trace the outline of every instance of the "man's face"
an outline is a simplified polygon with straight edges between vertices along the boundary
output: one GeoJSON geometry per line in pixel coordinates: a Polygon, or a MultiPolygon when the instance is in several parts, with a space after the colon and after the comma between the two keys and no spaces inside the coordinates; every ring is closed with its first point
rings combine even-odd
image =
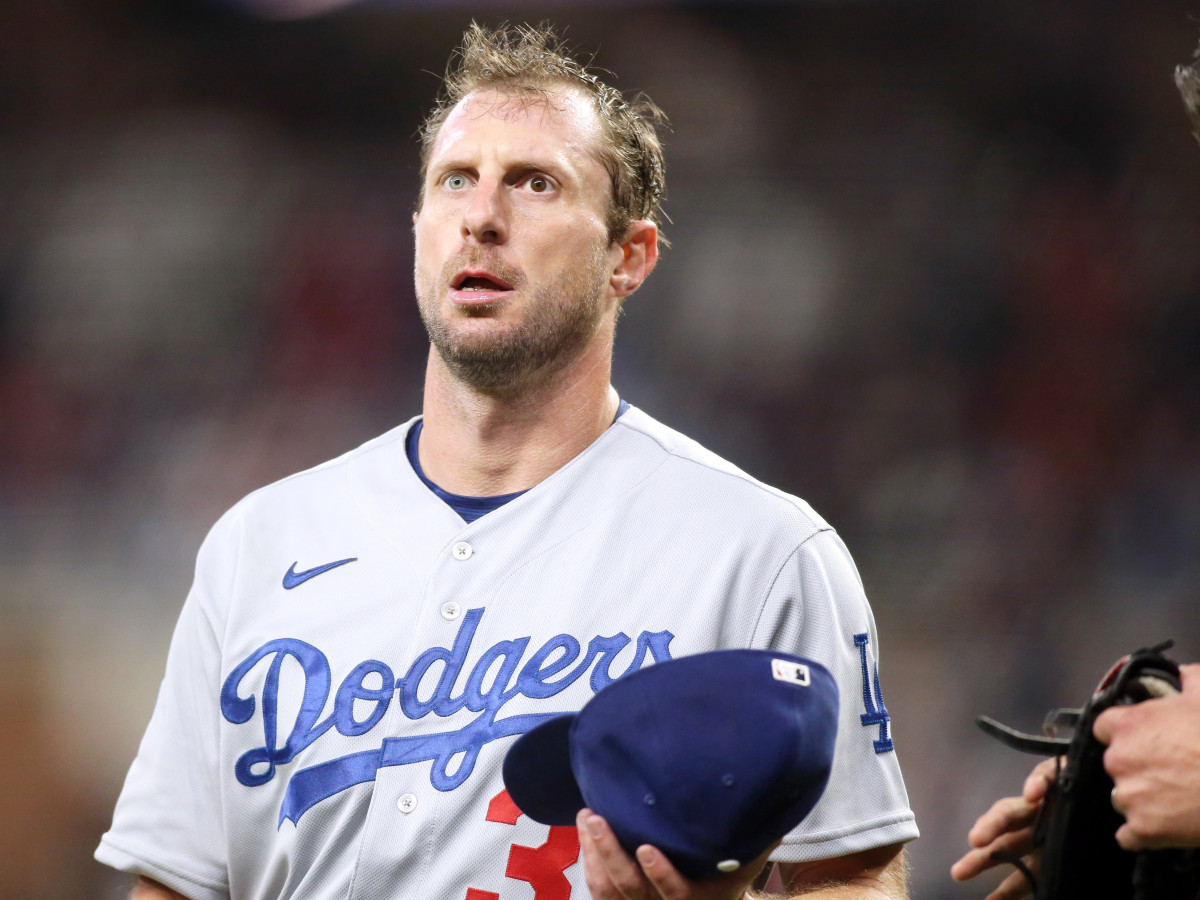
{"type": "Polygon", "coordinates": [[[602,138],[601,123],[589,99],[572,90],[550,91],[545,102],[488,90],[470,94],[452,110],[438,134],[428,159],[422,207],[414,218],[416,245],[415,283],[420,311],[437,353],[455,375],[475,387],[489,391],[514,389],[579,357],[596,340],[602,340],[618,304],[609,278],[623,251],[609,241],[605,219],[611,178],[592,152],[602,138]]]}

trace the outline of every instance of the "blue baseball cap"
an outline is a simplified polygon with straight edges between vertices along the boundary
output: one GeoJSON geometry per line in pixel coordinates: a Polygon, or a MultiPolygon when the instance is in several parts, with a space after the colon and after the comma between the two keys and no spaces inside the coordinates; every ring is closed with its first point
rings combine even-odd
{"type": "Polygon", "coordinates": [[[735,870],[754,859],[803,820],[820,799],[831,771],[838,720],[838,687],[828,670],[812,660],[768,650],[718,650],[653,664],[621,678],[599,691],[579,712],[548,719],[520,737],[508,751],[503,766],[504,784],[518,808],[538,823],[570,826],[585,805],[605,818],[628,853],[645,843],[658,847],[687,878],[698,879],[735,870]]]}

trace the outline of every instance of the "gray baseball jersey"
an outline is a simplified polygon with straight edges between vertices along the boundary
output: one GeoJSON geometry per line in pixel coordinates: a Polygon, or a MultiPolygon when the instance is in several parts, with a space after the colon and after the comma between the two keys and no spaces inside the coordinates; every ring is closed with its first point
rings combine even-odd
{"type": "Polygon", "coordinates": [[[95,858],[117,868],[147,875],[197,900],[277,898],[437,898],[445,900],[582,900],[587,897],[574,827],[545,827],[521,815],[502,788],[500,762],[515,736],[550,716],[577,709],[609,682],[654,661],[729,647],[778,648],[818,660],[836,674],[842,699],[834,769],[824,798],[773,856],[786,862],[825,858],[916,837],[880,687],[875,624],[852,560],[836,533],[801,500],[768,487],[633,407],[584,452],[533,489],[468,525],[421,482],[404,454],[408,423],[337,459],[252,493],[219,519],[199,552],[195,581],[174,634],[157,705],[95,858]]]}

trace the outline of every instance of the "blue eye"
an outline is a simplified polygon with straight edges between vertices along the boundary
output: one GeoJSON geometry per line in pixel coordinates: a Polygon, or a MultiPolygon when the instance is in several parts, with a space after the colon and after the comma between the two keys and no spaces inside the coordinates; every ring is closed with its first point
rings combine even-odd
{"type": "Polygon", "coordinates": [[[469,184],[465,176],[461,174],[450,174],[444,181],[445,186],[452,191],[457,191],[465,189],[469,184]]]}

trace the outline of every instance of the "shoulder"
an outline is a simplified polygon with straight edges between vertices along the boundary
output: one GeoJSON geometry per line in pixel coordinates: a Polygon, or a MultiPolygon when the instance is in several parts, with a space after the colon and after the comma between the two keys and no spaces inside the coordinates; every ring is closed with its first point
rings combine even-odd
{"type": "Polygon", "coordinates": [[[761,528],[776,525],[806,536],[833,529],[804,499],[762,482],[691,438],[665,425],[638,408],[632,406],[613,427],[625,429],[645,443],[649,452],[661,454],[663,461],[657,472],[660,489],[682,494],[694,511],[756,521],[761,528]]]}
{"type": "Polygon", "coordinates": [[[353,494],[352,481],[364,477],[364,472],[384,472],[398,468],[395,464],[405,458],[405,438],[417,418],[415,417],[341,455],[258,488],[240,499],[214,524],[210,537],[237,530],[252,522],[267,520],[280,526],[292,515],[308,515],[343,506],[353,494]]]}

